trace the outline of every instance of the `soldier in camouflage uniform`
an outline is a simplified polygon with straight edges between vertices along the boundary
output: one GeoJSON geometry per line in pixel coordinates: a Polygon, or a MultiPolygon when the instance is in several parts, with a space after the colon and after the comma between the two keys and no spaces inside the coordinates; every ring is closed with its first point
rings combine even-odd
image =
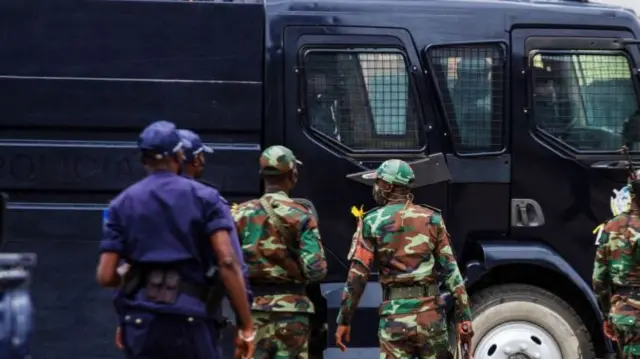
{"type": "Polygon", "coordinates": [[[440,270],[444,275],[446,285],[456,299],[456,310],[460,340],[464,343],[469,343],[473,334],[471,327],[471,313],[463,280],[459,271],[442,216],[438,210],[425,206],[413,204],[410,186],[415,177],[411,167],[404,161],[393,159],[385,162],[374,172],[365,174],[364,178],[375,179],[373,197],[380,206],[368,211],[359,222],[349,255],[351,265],[343,295],[341,308],[337,320],[336,343],[343,351],[347,350],[342,339],[350,340],[350,323],[366,284],[375,257],[379,265],[379,276],[383,291],[383,301],[380,307],[379,338],[382,359],[405,359],[415,357],[426,359],[452,358],[449,348],[446,319],[437,281],[440,270]]]}
{"type": "Polygon", "coordinates": [[[297,181],[300,163],[289,148],[281,146],[271,146],[264,151],[260,158],[260,172],[265,185],[265,194],[262,198],[242,203],[234,209],[234,217],[241,242],[245,261],[248,267],[250,281],[254,296],[252,307],[253,322],[257,325],[256,351],[254,359],[281,358],[308,359],[309,317],[314,311],[314,306],[305,293],[305,284],[322,280],[327,272],[326,260],[315,218],[306,207],[292,200],[288,194],[297,181]]]}
{"type": "MultiPolygon", "coordinates": [[[[599,245],[596,253],[593,276],[593,287],[605,319],[604,326],[604,332],[612,341],[617,341],[622,351],[622,359],[640,358],[640,277],[638,273],[640,262],[640,250],[638,246],[640,239],[640,188],[640,180],[631,181],[631,192],[632,196],[630,209],[615,217],[606,223],[598,238],[599,245]]],[[[635,176],[640,176],[637,171],[635,176]]]]}

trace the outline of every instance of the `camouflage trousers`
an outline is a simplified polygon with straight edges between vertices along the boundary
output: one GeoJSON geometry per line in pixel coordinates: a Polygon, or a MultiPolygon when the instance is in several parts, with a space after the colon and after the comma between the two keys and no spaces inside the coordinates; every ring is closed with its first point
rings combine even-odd
{"type": "Polygon", "coordinates": [[[610,321],[615,331],[617,342],[622,352],[622,359],[640,359],[640,301],[629,299],[623,297],[613,298],[613,304],[609,316],[610,321]]]}
{"type": "Polygon", "coordinates": [[[380,359],[408,359],[412,358],[427,359],[449,359],[453,358],[449,348],[446,320],[442,316],[440,311],[432,310],[427,311],[415,314],[399,314],[389,315],[381,317],[379,325],[379,339],[381,352],[380,359]]]}
{"type": "Polygon", "coordinates": [[[308,344],[310,331],[309,320],[309,315],[304,313],[268,312],[252,311],[252,317],[257,329],[255,359],[308,359],[308,344]]]}

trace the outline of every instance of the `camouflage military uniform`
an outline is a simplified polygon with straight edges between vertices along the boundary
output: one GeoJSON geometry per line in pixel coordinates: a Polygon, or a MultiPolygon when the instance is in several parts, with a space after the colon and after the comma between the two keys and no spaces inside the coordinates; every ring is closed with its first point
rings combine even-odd
{"type": "MultiPolygon", "coordinates": [[[[299,293],[277,294],[289,284],[298,284],[302,289],[305,283],[322,280],[325,276],[327,269],[325,257],[316,221],[307,208],[295,202],[284,192],[266,193],[263,198],[267,200],[285,227],[293,232],[293,240],[287,239],[272,222],[259,200],[252,200],[238,205],[234,211],[234,218],[242,244],[243,253],[249,272],[249,276],[254,293],[252,308],[253,319],[258,329],[255,359],[278,358],[295,358],[304,359],[308,358],[309,322],[309,315],[314,312],[313,304],[304,292],[299,293]],[[266,285],[274,286],[273,292],[262,296],[258,289],[266,285]]],[[[260,163],[262,175],[275,175],[288,172],[295,168],[297,160],[290,150],[282,146],[271,146],[261,154],[260,163]]]]}
{"type": "Polygon", "coordinates": [[[640,256],[638,245],[640,238],[640,208],[636,203],[632,203],[630,210],[615,217],[606,223],[598,239],[599,245],[596,254],[593,276],[593,288],[595,292],[605,319],[609,320],[615,332],[617,340],[623,352],[623,359],[640,358],[640,278],[639,274],[640,256]]]}
{"type": "MultiPolygon", "coordinates": [[[[459,321],[470,321],[471,317],[466,290],[453,253],[442,217],[437,210],[403,201],[389,201],[385,206],[374,208],[365,214],[356,231],[349,257],[351,263],[337,324],[349,325],[365,287],[372,263],[376,256],[379,264],[380,282],[386,294],[380,307],[379,338],[382,358],[404,359],[413,357],[433,359],[450,358],[446,319],[437,284],[438,271],[443,271],[447,288],[452,292],[457,301],[457,315],[459,321]],[[399,292],[399,296],[392,295],[394,291],[399,292]]],[[[389,160],[382,164],[374,174],[362,176],[368,178],[378,178],[390,184],[408,186],[415,176],[407,163],[397,160],[389,160]]]]}

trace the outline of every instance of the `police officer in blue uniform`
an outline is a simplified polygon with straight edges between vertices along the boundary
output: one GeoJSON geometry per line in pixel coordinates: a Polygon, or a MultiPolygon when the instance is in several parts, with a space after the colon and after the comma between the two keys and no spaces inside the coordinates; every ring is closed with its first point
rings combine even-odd
{"type": "Polygon", "coordinates": [[[119,287],[114,301],[122,329],[122,342],[127,359],[206,359],[217,358],[205,307],[207,293],[206,274],[212,253],[219,264],[220,277],[243,325],[238,332],[236,341],[245,359],[253,356],[255,335],[241,269],[231,243],[230,233],[234,226],[228,206],[222,201],[216,190],[178,175],[183,159],[182,143],[175,125],[164,120],[151,124],[141,132],[138,142],[142,161],[149,175],[123,191],[110,204],[100,248],[101,253],[97,271],[97,282],[104,287],[119,287]],[[121,258],[131,266],[122,280],[117,270],[121,258]]]}
{"type": "MultiPolygon", "coordinates": [[[[186,129],[178,130],[183,146],[184,162],[181,168],[181,175],[187,178],[195,180],[203,184],[217,189],[217,186],[202,179],[206,161],[205,155],[214,153],[213,149],[205,144],[197,133],[186,129]]],[[[249,287],[248,270],[243,258],[243,254],[235,227],[230,233],[233,248],[241,266],[248,296],[248,302],[252,304],[253,300],[252,294],[249,287]]],[[[222,330],[228,327],[228,320],[222,313],[222,308],[218,308],[214,312],[210,313],[214,319],[213,332],[214,341],[218,344],[222,339],[222,330]]],[[[220,293],[225,293],[221,290],[215,290],[213,294],[220,293]]],[[[215,304],[216,299],[212,298],[215,304]]],[[[213,267],[217,267],[216,262],[213,267]]],[[[218,301],[222,300],[221,296],[218,301]]]]}
{"type": "MultiPolygon", "coordinates": [[[[205,167],[206,159],[205,154],[211,154],[215,152],[211,147],[204,144],[199,135],[190,130],[184,129],[178,130],[178,131],[183,144],[183,148],[185,157],[184,165],[182,167],[182,175],[188,177],[195,179],[201,179],[205,167]]],[[[211,184],[213,188],[218,186],[211,184]]]]}

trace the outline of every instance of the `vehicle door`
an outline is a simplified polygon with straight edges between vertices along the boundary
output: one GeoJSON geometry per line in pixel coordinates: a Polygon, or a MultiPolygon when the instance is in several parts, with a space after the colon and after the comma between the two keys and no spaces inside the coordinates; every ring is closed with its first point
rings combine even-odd
{"type": "MultiPolygon", "coordinates": [[[[441,115],[444,120],[443,128],[444,148],[451,179],[448,190],[448,206],[445,218],[461,265],[465,265],[473,249],[473,243],[483,240],[502,240],[507,237],[509,230],[509,202],[511,175],[510,171],[512,159],[508,138],[509,129],[508,113],[504,110],[508,103],[507,44],[505,40],[483,40],[478,37],[475,42],[459,42],[450,35],[450,41],[426,46],[422,52],[430,72],[429,85],[434,88],[441,115]]],[[[432,24],[434,29],[448,29],[445,24],[440,25],[432,24]]],[[[464,34],[464,38],[475,38],[476,34],[464,34]]],[[[447,39],[447,35],[441,35],[440,39],[447,39]]],[[[471,285],[475,278],[469,278],[471,285]]]]}
{"type": "MultiPolygon", "coordinates": [[[[327,301],[329,333],[334,333],[337,312],[348,269],[347,257],[357,220],[349,213],[352,206],[364,206],[365,211],[375,206],[371,194],[371,186],[363,183],[360,172],[377,167],[382,161],[392,158],[400,158],[411,163],[417,176],[414,191],[417,202],[430,204],[440,208],[446,208],[446,164],[439,150],[438,138],[433,134],[436,124],[424,119],[434,120],[424,84],[422,67],[409,34],[405,30],[331,27],[331,35],[327,35],[325,27],[287,27],[285,37],[284,81],[285,97],[284,117],[285,121],[284,143],[304,162],[299,183],[293,194],[312,200],[319,214],[321,232],[328,260],[329,274],[322,290],[327,301]]],[[[378,323],[377,308],[381,300],[380,286],[372,281],[378,280],[374,273],[360,303],[357,321],[353,323],[351,347],[373,347],[377,356],[377,333],[378,323]]],[[[330,334],[330,346],[334,345],[330,334]]]]}
{"type": "MultiPolygon", "coordinates": [[[[522,28],[511,31],[511,53],[514,96],[512,110],[513,126],[512,139],[514,156],[512,198],[524,201],[526,208],[522,211],[515,209],[512,219],[512,237],[516,239],[531,239],[545,243],[562,255],[589,284],[594,256],[594,228],[604,220],[611,217],[610,200],[624,184],[628,174],[621,153],[623,123],[638,109],[637,89],[632,70],[637,49],[629,51],[616,40],[622,38],[635,38],[630,31],[543,29],[522,28]]],[[[636,148],[632,146],[632,155],[636,158],[636,148]]]]}

